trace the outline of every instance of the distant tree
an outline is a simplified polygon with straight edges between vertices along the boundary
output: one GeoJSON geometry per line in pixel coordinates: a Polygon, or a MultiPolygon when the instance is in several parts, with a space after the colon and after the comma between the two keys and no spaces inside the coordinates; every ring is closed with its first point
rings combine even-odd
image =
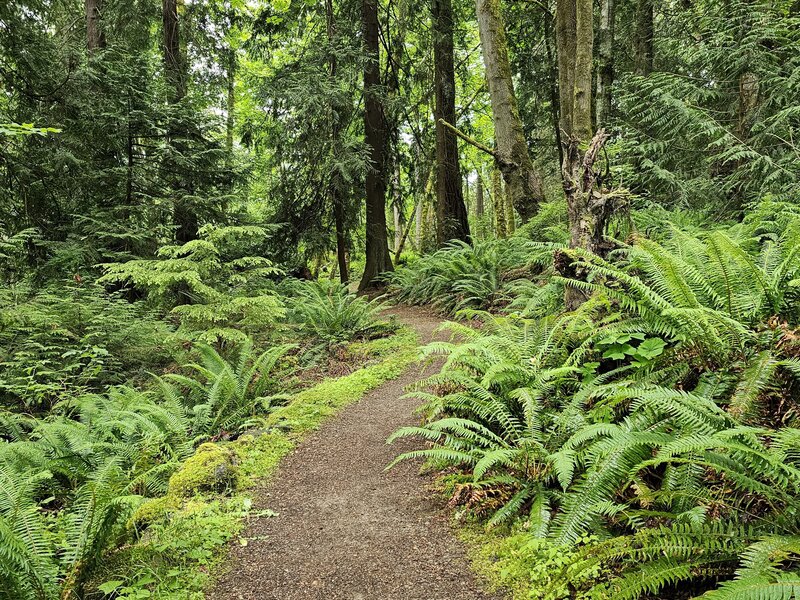
{"type": "Polygon", "coordinates": [[[437,241],[440,246],[452,239],[468,241],[470,237],[467,211],[464,203],[459,158],[458,142],[455,134],[445,123],[455,126],[456,117],[455,102],[455,74],[453,33],[454,23],[453,10],[451,0],[432,0],[433,28],[435,99],[434,115],[436,122],[436,153],[437,241]]]}
{"type": "Polygon", "coordinates": [[[366,57],[364,72],[364,122],[365,140],[369,148],[370,163],[366,178],[366,264],[359,286],[360,292],[378,285],[378,277],[381,273],[393,270],[388,244],[386,217],[386,182],[385,153],[386,147],[384,109],[380,87],[381,83],[379,41],[378,0],[362,0],[362,16],[363,38],[366,57]]]}

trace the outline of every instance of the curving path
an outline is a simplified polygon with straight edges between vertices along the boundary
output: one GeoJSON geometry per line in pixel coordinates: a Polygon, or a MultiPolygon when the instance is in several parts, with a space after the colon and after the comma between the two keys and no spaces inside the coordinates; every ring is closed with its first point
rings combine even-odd
{"type": "MultiPolygon", "coordinates": [[[[403,376],[378,388],[344,410],[301,443],[284,461],[269,485],[256,494],[255,507],[277,511],[278,517],[253,519],[243,534],[249,541],[248,546],[233,546],[227,571],[208,596],[212,600],[486,600],[497,598],[482,591],[470,570],[461,545],[452,535],[445,511],[426,488],[430,481],[418,474],[420,465],[406,462],[385,473],[383,468],[401,451],[413,447],[414,442],[400,441],[389,447],[384,440],[400,426],[415,423],[416,400],[402,398],[405,388],[420,377],[419,367],[411,367],[403,376]]],[[[396,307],[390,312],[417,331],[422,341],[429,341],[440,321],[420,308],[396,307]]]]}

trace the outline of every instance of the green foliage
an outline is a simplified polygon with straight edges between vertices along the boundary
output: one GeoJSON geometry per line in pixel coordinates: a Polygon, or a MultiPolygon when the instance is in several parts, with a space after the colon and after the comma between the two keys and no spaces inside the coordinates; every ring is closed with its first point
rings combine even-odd
{"type": "Polygon", "coordinates": [[[141,303],[130,303],[116,295],[109,295],[101,287],[88,283],[73,283],[60,287],[52,287],[35,292],[26,284],[0,291],[0,404],[7,406],[24,406],[29,410],[37,411],[50,407],[60,399],[85,391],[99,390],[108,385],[121,383],[145,370],[161,367],[167,363],[173,351],[169,343],[171,328],[155,318],[154,314],[141,303]]]}
{"type": "MultiPolygon", "coordinates": [[[[204,494],[185,499],[166,496],[142,505],[134,518],[135,523],[147,526],[147,531],[137,544],[129,546],[107,557],[94,579],[98,585],[136,598],[135,594],[150,594],[145,597],[200,600],[214,570],[225,553],[226,544],[236,540],[248,515],[266,517],[273,515],[268,511],[255,512],[248,491],[256,482],[262,483],[274,473],[281,458],[293,449],[298,440],[344,406],[358,400],[367,392],[403,372],[416,358],[416,338],[412,332],[405,331],[396,336],[367,342],[375,351],[365,349],[365,355],[378,355],[378,362],[339,379],[330,379],[297,394],[289,404],[278,408],[268,416],[267,433],[241,435],[236,441],[210,445],[216,453],[224,453],[226,462],[233,453],[237,474],[236,483],[213,494],[203,485],[204,494]]],[[[192,472],[203,478],[213,473],[203,459],[203,467],[192,472]]],[[[238,544],[247,545],[247,538],[238,538],[238,544]]]]}
{"type": "Polygon", "coordinates": [[[40,419],[9,412],[0,413],[0,523],[3,540],[0,556],[0,579],[4,584],[1,598],[52,598],[60,592],[80,595],[109,551],[130,540],[133,531],[158,521],[158,515],[179,508],[181,501],[143,501],[167,494],[170,499],[236,487],[240,480],[233,451],[215,444],[203,444],[194,452],[196,442],[242,426],[246,419],[271,409],[270,393],[277,383],[270,374],[290,346],[281,346],[257,354],[248,339],[229,362],[210,346],[198,346],[201,362],[185,366],[197,379],[174,373],[159,381],[158,391],[138,391],[129,387],[115,387],[104,393],[68,398],[55,405],[50,415],[40,419]]]}
{"type": "Polygon", "coordinates": [[[472,246],[459,242],[453,242],[440,250],[423,256],[408,265],[398,269],[390,275],[390,292],[399,300],[413,304],[431,305],[449,315],[463,309],[481,309],[501,307],[510,302],[509,281],[530,277],[537,255],[532,253],[530,242],[521,237],[514,237],[507,240],[476,241],[472,246]]]}
{"type": "Polygon", "coordinates": [[[728,216],[770,193],[784,200],[792,200],[799,175],[791,133],[798,125],[797,97],[800,92],[798,77],[799,20],[796,9],[788,9],[789,3],[734,1],[724,4],[704,2],[674,13],[659,36],[665,63],[662,70],[645,77],[623,76],[618,95],[620,128],[624,131],[622,155],[627,166],[625,177],[636,189],[645,188],[651,197],[673,206],[711,209],[728,216]],[[686,32],[691,32],[694,43],[686,44],[686,32]]]}
{"type": "Polygon", "coordinates": [[[193,240],[181,246],[165,246],[160,249],[156,259],[141,259],[104,265],[105,275],[99,279],[99,283],[129,286],[147,293],[150,300],[163,308],[172,309],[189,335],[207,342],[240,342],[249,335],[260,333],[272,327],[285,313],[282,303],[274,293],[266,291],[270,284],[269,278],[282,273],[266,258],[246,254],[265,239],[266,232],[263,228],[250,226],[218,228],[207,227],[202,231],[203,239],[193,240]]]}
{"type": "Polygon", "coordinates": [[[373,300],[357,296],[344,285],[337,282],[326,280],[316,281],[290,281],[286,286],[292,296],[289,318],[300,325],[303,331],[330,347],[339,344],[360,338],[369,337],[386,330],[385,324],[379,321],[379,315],[384,306],[378,298],[373,300]]]}
{"type": "Polygon", "coordinates": [[[756,568],[741,567],[732,580],[737,563],[747,564],[751,545],[771,538],[789,547],[798,531],[800,471],[792,446],[797,441],[794,328],[800,323],[795,288],[800,247],[797,217],[783,215],[777,227],[773,217],[692,233],[668,224],[658,232],[659,242],[638,235],[605,260],[580,250],[564,250],[587,269],[586,280],[559,279],[560,285],[580,288],[589,298],[577,311],[533,318],[511,311],[506,317],[473,311],[468,315],[481,321],[480,331],[450,323],[459,343],[432,342],[425,352],[446,357],[444,368],[413,392],[426,402],[427,424],[400,429],[390,439],[413,436],[429,441],[427,447],[402,454],[397,460],[423,458],[438,466],[456,466],[466,477],[453,490],[452,502],[486,518],[491,527],[521,518],[532,542],[531,555],[506,558],[532,575],[532,597],[608,599],[666,597],[682,586],[696,596],[740,598],[787,597],[795,578],[792,555],[766,554],[756,568]],[[589,534],[597,539],[589,545],[582,541],[589,534]]]}

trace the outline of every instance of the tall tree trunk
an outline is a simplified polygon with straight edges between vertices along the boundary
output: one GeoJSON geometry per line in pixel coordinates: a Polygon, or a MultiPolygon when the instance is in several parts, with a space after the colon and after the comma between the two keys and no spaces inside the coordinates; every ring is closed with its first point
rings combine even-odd
{"type": "Polygon", "coordinates": [[[483,180],[481,176],[480,172],[478,172],[476,186],[476,198],[475,209],[476,217],[479,219],[483,218],[485,210],[484,199],[484,193],[483,180]]]}
{"type": "Polygon", "coordinates": [[[589,0],[577,0],[575,13],[576,17],[575,25],[576,29],[574,84],[574,103],[572,109],[573,120],[572,127],[572,134],[585,142],[592,137],[592,80],[593,58],[593,2],[589,0]]]}
{"type": "Polygon", "coordinates": [[[559,165],[563,164],[563,157],[562,134],[560,123],[561,114],[559,88],[559,66],[553,50],[553,33],[552,20],[549,15],[545,15],[544,22],[544,39],[549,67],[549,88],[551,108],[551,118],[558,155],[559,165]]]}
{"type": "Polygon", "coordinates": [[[396,165],[395,177],[393,183],[393,202],[392,200],[393,218],[394,242],[393,247],[394,253],[400,248],[403,232],[401,204],[402,206],[402,195],[399,188],[399,165],[396,165]]]}
{"type": "Polygon", "coordinates": [[[654,61],[654,4],[653,0],[638,0],[636,11],[636,18],[634,40],[635,50],[634,48],[635,73],[640,76],[647,76],[652,72],[654,61]]]}
{"type": "Polygon", "coordinates": [[[176,103],[182,100],[186,94],[186,85],[184,67],[180,45],[180,35],[178,11],[178,0],[162,0],[163,53],[166,77],[172,89],[172,102],[176,103]]]}
{"type": "Polygon", "coordinates": [[[608,126],[612,108],[612,89],[614,78],[614,55],[613,51],[615,24],[615,0],[602,0],[599,33],[599,71],[597,79],[596,110],[596,126],[601,129],[608,126]]]}
{"type": "Polygon", "coordinates": [[[543,199],[542,179],[535,169],[529,154],[514,89],[508,52],[506,35],[499,0],[476,0],[477,19],[491,103],[496,143],[496,160],[505,180],[508,194],[512,204],[524,223],[534,215],[543,199]]]}
{"type": "MultiPolygon", "coordinates": [[[[162,0],[163,57],[167,81],[171,89],[170,103],[176,108],[186,96],[186,80],[185,65],[182,57],[180,43],[180,29],[178,11],[178,0],[162,0]]],[[[182,175],[177,175],[172,185],[174,194],[173,219],[176,228],[175,241],[182,244],[198,238],[199,223],[195,209],[187,199],[187,184],[182,175]]],[[[168,126],[168,140],[176,152],[181,152],[181,128],[177,124],[179,120],[173,113],[168,126]]]]}
{"type": "Polygon", "coordinates": [[[435,79],[436,160],[437,166],[437,242],[440,246],[450,240],[455,239],[466,241],[470,238],[467,212],[464,203],[461,184],[457,136],[440,122],[443,121],[455,125],[456,121],[455,100],[455,80],[453,26],[453,14],[451,0],[432,0],[435,79]]]}
{"type": "Polygon", "coordinates": [[[498,168],[494,168],[492,174],[492,189],[495,219],[495,234],[498,239],[502,239],[506,237],[506,227],[507,221],[505,213],[505,208],[506,204],[503,192],[501,174],[498,168]]]}
{"type": "Polygon", "coordinates": [[[576,0],[557,0],[556,9],[556,37],[559,98],[559,125],[562,143],[562,152],[573,132],[573,111],[575,91],[576,41],[576,0]]]}
{"type": "Polygon", "coordinates": [[[423,232],[423,219],[424,215],[423,212],[425,201],[425,197],[423,193],[419,192],[421,197],[417,200],[415,212],[415,250],[420,253],[422,252],[423,242],[422,236],[423,232]]]}
{"type": "MultiPolygon", "coordinates": [[[[342,196],[341,179],[337,170],[331,174],[328,190],[329,201],[333,209],[336,244],[337,263],[340,281],[343,285],[349,281],[349,271],[347,259],[347,238],[345,228],[345,219],[344,200],[342,196]]],[[[333,0],[326,0],[327,36],[331,46],[328,66],[331,80],[335,79],[338,67],[335,53],[333,49],[336,33],[335,18],[333,4],[333,0]]],[[[330,113],[331,125],[331,140],[333,149],[338,146],[340,136],[341,124],[337,113],[332,109],[330,113]]]]}
{"type": "Polygon", "coordinates": [[[365,108],[364,119],[365,141],[369,148],[370,166],[366,179],[366,262],[364,272],[359,285],[359,292],[377,286],[380,273],[393,270],[388,246],[386,220],[386,187],[384,111],[380,87],[379,35],[378,0],[362,0],[362,19],[363,37],[367,59],[364,74],[364,88],[365,108]]]}
{"type": "MultiPolygon", "coordinates": [[[[557,44],[558,50],[562,140],[563,147],[562,178],[567,201],[570,226],[570,248],[582,248],[602,256],[607,252],[604,237],[605,229],[613,208],[613,201],[598,189],[597,175],[593,167],[608,136],[602,128],[592,137],[592,114],[593,2],[589,0],[558,0],[556,17],[557,44]]],[[[555,269],[567,277],[582,279],[586,274],[568,253],[556,253],[555,269]]],[[[575,288],[567,285],[564,301],[568,310],[575,310],[585,299],[584,294],[575,288]]]]}
{"type": "Polygon", "coordinates": [[[237,61],[236,50],[230,47],[227,52],[227,57],[228,61],[227,68],[227,94],[226,109],[227,113],[226,118],[226,149],[229,161],[232,157],[233,151],[233,142],[235,122],[235,105],[236,101],[235,94],[235,80],[237,68],[237,61]]]}
{"type": "Polygon", "coordinates": [[[85,0],[86,29],[87,37],[87,49],[90,54],[101,48],[104,48],[106,44],[104,33],[102,30],[101,23],[102,0],[85,0]]]}

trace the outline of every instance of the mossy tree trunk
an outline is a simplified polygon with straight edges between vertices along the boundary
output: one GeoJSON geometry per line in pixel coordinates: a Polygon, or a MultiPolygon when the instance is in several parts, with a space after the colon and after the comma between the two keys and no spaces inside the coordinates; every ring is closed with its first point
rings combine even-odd
{"type": "MultiPolygon", "coordinates": [[[[598,177],[594,165],[608,136],[602,128],[592,136],[593,4],[591,0],[558,0],[556,15],[556,35],[559,69],[560,125],[562,136],[562,180],[567,202],[570,227],[569,247],[585,249],[602,256],[607,250],[604,235],[606,226],[613,209],[613,201],[598,188],[598,177]]],[[[556,255],[556,269],[565,276],[579,279],[586,275],[566,252],[556,255]]],[[[576,309],[585,298],[582,293],[568,286],[565,295],[565,304],[569,310],[576,309]]]]}
{"type": "Polygon", "coordinates": [[[534,215],[543,199],[542,179],[535,169],[528,150],[513,84],[504,23],[499,0],[476,0],[477,19],[491,104],[496,144],[495,160],[502,173],[511,203],[524,222],[534,215]]]}
{"type": "Polygon", "coordinates": [[[502,187],[502,178],[499,169],[495,168],[492,173],[492,190],[495,219],[495,233],[497,238],[502,239],[507,237],[506,227],[507,223],[505,212],[506,204],[502,187]]]}
{"type": "Polygon", "coordinates": [[[608,126],[612,108],[612,88],[614,80],[614,54],[613,50],[615,31],[615,0],[602,0],[599,30],[598,34],[599,44],[599,66],[597,80],[596,109],[596,124],[598,128],[608,126]]]}

